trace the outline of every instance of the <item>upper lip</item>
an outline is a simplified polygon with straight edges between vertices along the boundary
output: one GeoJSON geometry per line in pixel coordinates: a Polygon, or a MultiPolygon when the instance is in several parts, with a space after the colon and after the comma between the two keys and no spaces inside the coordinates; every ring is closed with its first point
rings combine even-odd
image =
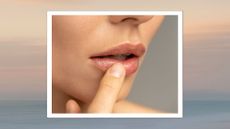
{"type": "Polygon", "coordinates": [[[145,52],[145,48],[143,44],[140,43],[136,44],[124,43],[126,44],[121,44],[119,45],[104,51],[93,55],[89,58],[92,58],[104,56],[114,55],[127,54],[132,54],[138,57],[142,56],[145,52]]]}

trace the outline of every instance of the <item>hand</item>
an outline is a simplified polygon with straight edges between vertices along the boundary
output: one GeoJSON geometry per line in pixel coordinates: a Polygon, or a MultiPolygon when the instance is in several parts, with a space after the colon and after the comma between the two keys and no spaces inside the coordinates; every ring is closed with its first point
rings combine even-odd
{"type": "MultiPolygon", "coordinates": [[[[107,70],[105,74],[100,83],[100,85],[95,97],[94,98],[90,104],[87,110],[87,112],[92,113],[111,113],[113,110],[114,106],[117,102],[117,98],[121,88],[122,87],[125,76],[125,70],[122,64],[117,63],[107,70]]],[[[79,105],[75,100],[71,99],[67,101],[66,106],[66,112],[69,113],[80,113],[81,111],[81,109],[79,105]]]]}

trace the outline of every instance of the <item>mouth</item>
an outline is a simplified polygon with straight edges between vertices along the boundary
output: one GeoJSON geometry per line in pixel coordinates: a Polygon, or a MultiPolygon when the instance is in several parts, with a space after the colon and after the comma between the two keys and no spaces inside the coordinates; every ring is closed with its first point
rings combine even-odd
{"type": "Polygon", "coordinates": [[[135,45],[127,43],[126,44],[122,44],[110,49],[100,53],[94,55],[90,57],[90,58],[98,68],[104,72],[114,64],[117,63],[122,63],[126,71],[126,76],[132,75],[132,74],[136,72],[139,66],[139,60],[141,56],[145,53],[145,49],[144,45],[139,43],[135,45]]]}

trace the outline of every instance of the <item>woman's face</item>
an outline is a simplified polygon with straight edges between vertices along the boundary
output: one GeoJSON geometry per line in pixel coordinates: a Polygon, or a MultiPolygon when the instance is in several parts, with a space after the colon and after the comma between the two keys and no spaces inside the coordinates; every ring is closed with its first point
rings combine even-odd
{"type": "Polygon", "coordinates": [[[114,63],[119,62],[123,64],[126,70],[126,77],[122,88],[119,95],[119,99],[125,98],[128,94],[135,76],[136,72],[150,42],[157,30],[163,20],[163,16],[53,16],[52,21],[52,54],[53,88],[56,88],[62,91],[67,95],[86,103],[89,103],[95,95],[101,79],[103,76],[105,71],[114,63]]]}

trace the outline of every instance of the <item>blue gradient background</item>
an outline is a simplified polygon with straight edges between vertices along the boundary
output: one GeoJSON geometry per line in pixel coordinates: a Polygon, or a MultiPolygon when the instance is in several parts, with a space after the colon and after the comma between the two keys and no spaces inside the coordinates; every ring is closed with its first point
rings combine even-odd
{"type": "Polygon", "coordinates": [[[108,128],[106,129],[128,128],[137,129],[141,128],[146,129],[169,129],[173,128],[182,129],[218,129],[228,129],[230,126],[230,86],[229,88],[230,64],[230,21],[229,8],[230,2],[226,0],[219,1],[215,0],[211,1],[207,0],[200,1],[196,0],[192,1],[184,1],[180,0],[174,1],[164,0],[155,2],[148,0],[145,1],[132,1],[131,5],[129,0],[122,1],[101,1],[95,2],[71,0],[67,2],[63,0],[59,0],[55,2],[40,0],[42,1],[29,0],[31,1],[2,0],[0,6],[0,14],[1,18],[0,23],[0,81],[0,128],[5,129],[12,129],[16,128],[25,129],[54,129],[58,128],[73,129],[71,128],[95,129],[108,128]],[[89,10],[94,10],[183,10],[184,16],[184,118],[180,119],[47,119],[46,116],[46,23],[46,11],[51,10],[89,10]]]}

